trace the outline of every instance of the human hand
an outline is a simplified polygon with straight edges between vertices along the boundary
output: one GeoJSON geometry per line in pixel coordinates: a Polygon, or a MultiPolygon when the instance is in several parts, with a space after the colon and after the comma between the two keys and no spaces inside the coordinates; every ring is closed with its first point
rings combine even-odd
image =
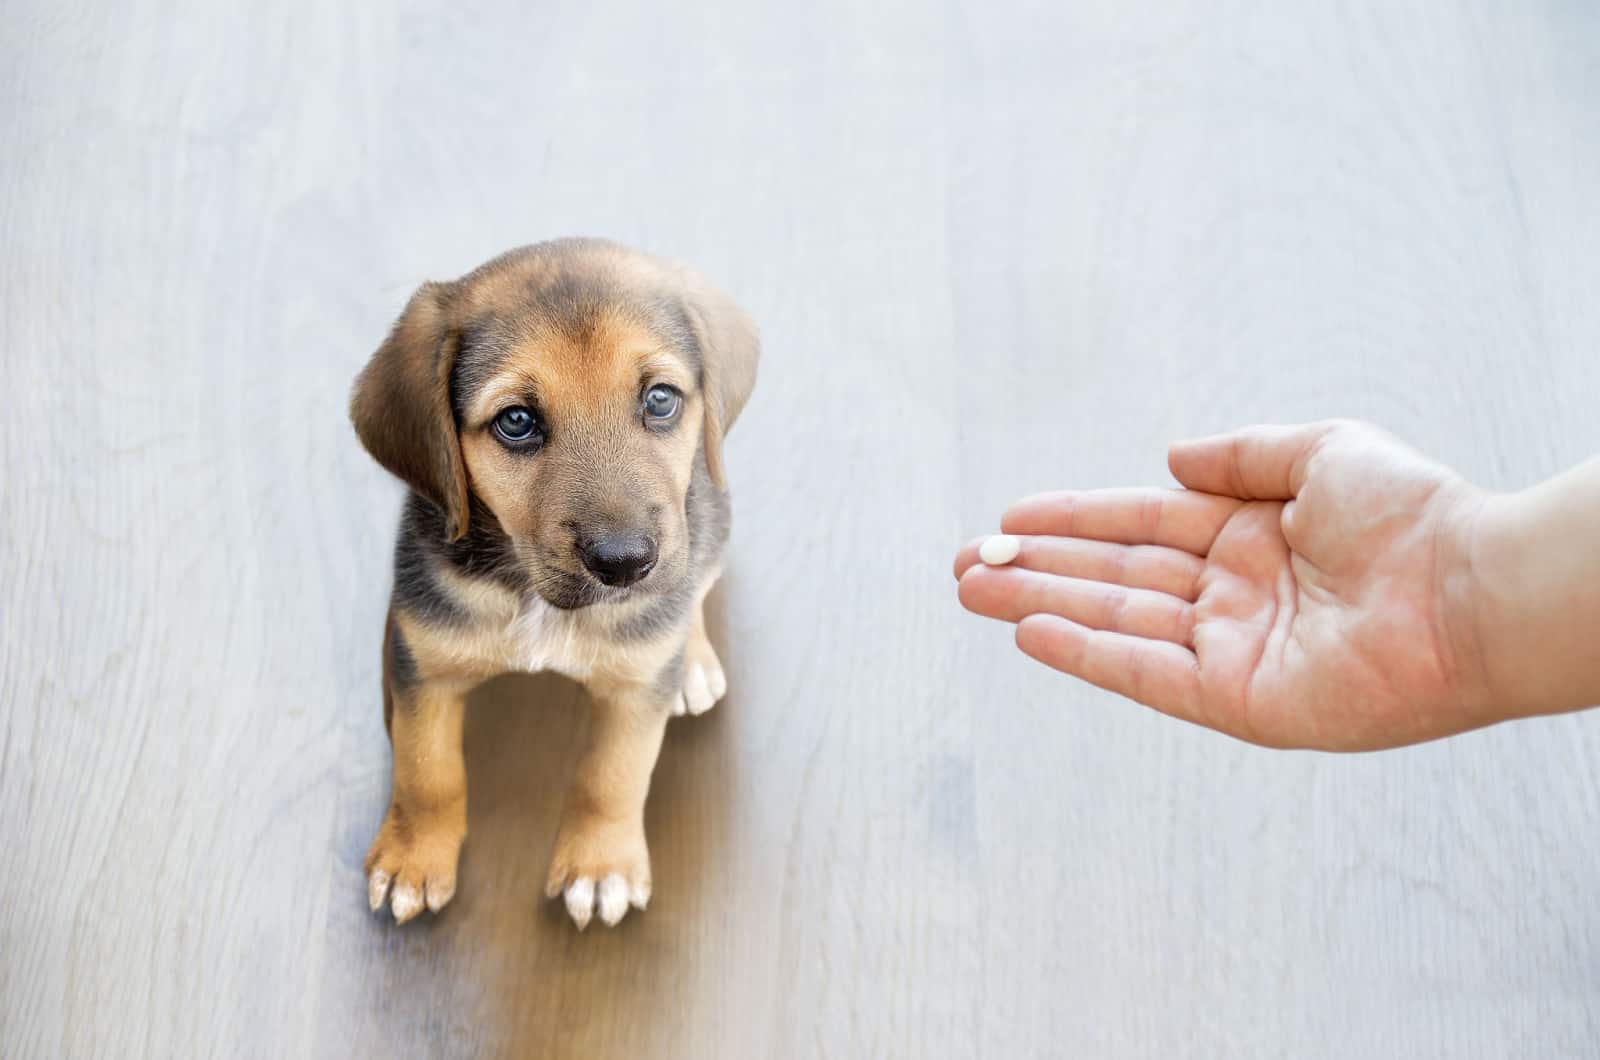
{"type": "Polygon", "coordinates": [[[962,605],[981,615],[1018,623],[1015,642],[1027,655],[1174,716],[1262,745],[1354,751],[1397,746],[1447,735],[1497,721],[1474,612],[1473,533],[1489,496],[1450,471],[1367,424],[1339,421],[1292,427],[1257,427],[1171,447],[1168,464],[1184,490],[1133,489],[1042,494],[1019,501],[1004,514],[1000,530],[1023,537],[1019,558],[1004,568],[979,563],[977,541],[960,550],[955,567],[962,605]]]}

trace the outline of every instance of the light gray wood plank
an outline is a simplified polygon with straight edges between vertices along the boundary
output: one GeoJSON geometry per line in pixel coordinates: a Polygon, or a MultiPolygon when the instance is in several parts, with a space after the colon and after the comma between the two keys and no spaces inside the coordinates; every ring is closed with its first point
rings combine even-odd
{"type": "Polygon", "coordinates": [[[1392,754],[1341,758],[1260,751],[1165,720],[1034,666],[955,604],[949,558],[1021,492],[1164,480],[1169,439],[1255,420],[1365,415],[1497,489],[1526,485],[1600,450],[1600,108],[1600,16],[1586,3],[1111,4],[537,5],[119,5],[14,3],[0,39],[0,106],[9,151],[0,175],[0,350],[10,383],[0,424],[0,1046],[0,1055],[1151,1056],[1586,1055],[1596,1039],[1600,925],[1593,892],[1600,720],[1585,716],[1530,722],[1392,754]],[[472,828],[459,897],[442,917],[400,929],[366,913],[359,863],[388,796],[377,660],[398,489],[360,450],[343,414],[350,381],[412,288],[525,241],[597,233],[693,261],[744,301],[767,339],[761,386],[731,440],[736,542],[711,618],[733,691],[713,715],[672,726],[648,811],[658,893],[647,915],[580,936],[538,895],[562,789],[585,724],[582,692],[556,677],[506,677],[477,692],[467,732],[472,828]]]}

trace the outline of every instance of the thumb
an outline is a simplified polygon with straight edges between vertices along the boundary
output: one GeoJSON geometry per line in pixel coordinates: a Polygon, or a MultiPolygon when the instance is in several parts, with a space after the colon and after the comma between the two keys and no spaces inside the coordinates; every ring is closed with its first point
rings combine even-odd
{"type": "Polygon", "coordinates": [[[1169,449],[1168,466],[1177,480],[1188,489],[1249,500],[1288,500],[1295,497],[1303,485],[1309,457],[1338,424],[1330,421],[1292,426],[1266,425],[1248,427],[1232,432],[1173,444],[1169,449]]]}

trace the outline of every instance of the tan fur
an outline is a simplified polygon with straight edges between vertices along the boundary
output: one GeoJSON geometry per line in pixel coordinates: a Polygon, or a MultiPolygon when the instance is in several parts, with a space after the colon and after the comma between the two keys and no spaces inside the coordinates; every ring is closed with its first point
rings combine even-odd
{"type": "Polygon", "coordinates": [[[396,704],[392,718],[391,735],[395,749],[391,806],[366,858],[370,897],[376,909],[382,898],[372,899],[378,880],[394,886],[394,915],[401,923],[416,915],[424,905],[436,911],[454,896],[459,849],[467,834],[466,780],[461,750],[465,695],[469,686],[461,683],[428,682],[396,704]]]}
{"type": "Polygon", "coordinates": [[[445,514],[444,535],[414,553],[405,577],[422,579],[425,606],[410,606],[398,580],[385,635],[384,695],[394,754],[394,797],[367,859],[373,909],[388,900],[398,921],[441,907],[454,892],[457,855],[466,833],[466,781],[460,743],[465,694],[478,682],[508,670],[553,670],[585,683],[593,702],[590,738],[569,790],[546,884],[582,927],[595,911],[608,923],[648,901],[652,885],[642,812],[668,714],[707,709],[725,686],[724,670],[705,632],[701,605],[721,568],[691,555],[688,498],[700,454],[717,488],[724,483],[721,443],[755,381],[755,330],[733,303],[692,272],[609,244],[577,241],[538,245],[496,260],[452,284],[424,284],[358,381],[351,414],[369,451],[445,514]],[[601,592],[591,604],[574,606],[552,588],[588,583],[574,528],[650,525],[660,556],[638,591],[601,592]],[[469,495],[491,513],[499,547],[525,576],[529,589],[446,562],[437,550],[467,534],[473,518],[469,495]],[[534,455],[505,445],[492,431],[501,410],[535,402],[550,421],[548,443],[534,455]],[[674,387],[684,399],[670,429],[640,421],[641,394],[656,383],[674,387]],[[474,346],[464,332],[487,321],[494,326],[492,347],[474,346]],[[488,364],[494,370],[460,393],[460,371],[488,364]],[[659,323],[663,306],[681,306],[678,329],[659,323]]]}
{"type": "Polygon", "coordinates": [[[450,326],[452,312],[444,286],[426,283],[414,294],[404,313],[358,380],[350,414],[364,445],[376,458],[415,490],[437,503],[447,514],[455,537],[465,530],[468,487],[459,447],[455,445],[448,399],[449,382],[457,345],[450,326]]]}
{"type": "Polygon", "coordinates": [[[521,343],[508,360],[508,365],[473,398],[459,437],[473,491],[490,506],[513,537],[537,547],[547,564],[569,574],[581,574],[564,528],[577,505],[592,504],[598,491],[601,509],[623,523],[643,506],[657,504],[672,511],[660,541],[665,573],[671,574],[686,542],[683,503],[699,439],[691,429],[655,437],[636,429],[627,413],[645,384],[669,383],[685,393],[684,421],[694,423],[702,405],[689,367],[658,348],[658,341],[638,327],[616,319],[604,319],[582,345],[561,336],[542,334],[521,343]],[[556,430],[582,438],[575,452],[555,453],[538,465],[508,451],[492,438],[492,421],[498,412],[530,389],[564,415],[556,430]],[[626,471],[602,477],[593,470],[596,452],[626,471]]]}

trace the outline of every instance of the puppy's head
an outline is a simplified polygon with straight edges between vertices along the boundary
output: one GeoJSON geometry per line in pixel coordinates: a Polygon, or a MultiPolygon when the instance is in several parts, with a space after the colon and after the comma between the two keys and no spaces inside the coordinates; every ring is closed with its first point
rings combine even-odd
{"type": "Polygon", "coordinates": [[[599,240],[563,240],[514,250],[454,282],[423,284],[355,384],[351,416],[364,445],[378,461],[443,510],[453,540],[486,510],[509,538],[540,595],[557,606],[569,608],[674,587],[684,578],[689,562],[686,498],[701,454],[715,486],[725,488],[720,445],[753,387],[759,350],[753,326],[733,303],[690,271],[599,240]]]}

